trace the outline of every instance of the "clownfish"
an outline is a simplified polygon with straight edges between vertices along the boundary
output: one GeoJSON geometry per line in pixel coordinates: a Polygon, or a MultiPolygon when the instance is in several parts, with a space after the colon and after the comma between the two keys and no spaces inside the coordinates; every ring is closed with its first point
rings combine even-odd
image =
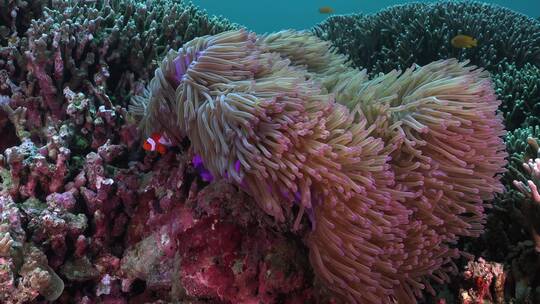
{"type": "Polygon", "coordinates": [[[143,144],[143,149],[146,151],[156,151],[160,153],[161,154],[165,154],[167,151],[167,147],[168,147],[172,146],[172,142],[170,140],[166,135],[157,133],[152,133],[152,135],[148,138],[147,138],[143,144]]]}

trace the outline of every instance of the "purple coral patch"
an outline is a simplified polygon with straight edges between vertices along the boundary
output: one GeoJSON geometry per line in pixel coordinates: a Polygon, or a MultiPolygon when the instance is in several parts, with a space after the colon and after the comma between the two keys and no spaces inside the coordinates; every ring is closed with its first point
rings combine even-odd
{"type": "Polygon", "coordinates": [[[192,163],[195,168],[201,177],[203,181],[207,182],[211,182],[214,178],[210,171],[205,168],[203,162],[202,157],[201,159],[200,155],[195,155],[192,160],[192,163]]]}
{"type": "Polygon", "coordinates": [[[202,157],[201,159],[200,155],[195,155],[192,160],[192,162],[195,167],[202,166],[203,164],[202,157]]]}

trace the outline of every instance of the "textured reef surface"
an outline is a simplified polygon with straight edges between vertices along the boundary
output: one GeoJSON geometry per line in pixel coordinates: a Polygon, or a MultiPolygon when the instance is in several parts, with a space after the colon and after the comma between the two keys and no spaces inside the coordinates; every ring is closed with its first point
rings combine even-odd
{"type": "Polygon", "coordinates": [[[540,145],[540,22],[497,6],[474,2],[446,2],[394,6],[372,15],[333,16],[308,31],[257,35],[222,18],[211,17],[191,4],[174,0],[46,1],[0,0],[0,303],[487,303],[540,303],[540,145]],[[172,143],[157,153],[143,150],[143,142],[155,132],[168,137],[172,143]],[[478,47],[463,49],[452,47],[450,40],[461,33],[478,39],[478,47]]]}

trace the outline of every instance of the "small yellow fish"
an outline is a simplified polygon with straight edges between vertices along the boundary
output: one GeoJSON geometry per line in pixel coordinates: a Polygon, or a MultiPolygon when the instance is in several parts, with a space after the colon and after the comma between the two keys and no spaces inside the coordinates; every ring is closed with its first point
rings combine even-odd
{"type": "Polygon", "coordinates": [[[460,34],[451,39],[451,43],[453,47],[458,48],[469,48],[476,47],[477,45],[477,41],[476,39],[472,37],[467,35],[460,34]]]}
{"type": "Polygon", "coordinates": [[[323,6],[325,7],[321,7],[318,9],[319,13],[324,14],[330,14],[334,13],[334,9],[332,7],[328,6],[323,6]]]}

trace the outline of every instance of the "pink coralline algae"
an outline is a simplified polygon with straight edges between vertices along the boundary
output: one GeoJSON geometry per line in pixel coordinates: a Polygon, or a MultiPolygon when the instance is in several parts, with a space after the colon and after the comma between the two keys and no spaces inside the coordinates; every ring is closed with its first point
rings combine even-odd
{"type": "MultiPolygon", "coordinates": [[[[47,121],[46,127],[35,132],[37,140],[25,132],[20,145],[7,148],[0,164],[2,176],[2,195],[17,202],[9,205],[16,214],[25,214],[17,221],[22,222],[18,231],[33,246],[47,253],[47,261],[40,257],[41,269],[50,279],[18,293],[26,279],[27,272],[8,272],[5,278],[6,303],[16,303],[30,299],[59,297],[58,303],[125,303],[142,299],[148,302],[160,300],[194,300],[201,298],[232,303],[243,299],[273,303],[288,293],[299,303],[312,299],[312,276],[300,242],[291,241],[272,229],[273,224],[263,213],[248,209],[248,198],[226,183],[201,191],[201,164],[192,163],[193,157],[186,157],[170,152],[159,158],[151,153],[143,158],[136,138],[135,125],[127,123],[127,111],[121,107],[110,108],[97,98],[65,88],[64,92],[63,121],[47,121]],[[45,286],[70,286],[65,290],[46,291],[45,286]],[[228,257],[223,260],[221,245],[227,245],[228,257]],[[146,281],[144,289],[138,284],[142,280],[146,281]],[[73,154],[66,146],[77,152],[73,154]],[[203,274],[200,269],[209,270],[203,274]]],[[[10,228],[2,238],[2,252],[8,253],[7,261],[14,258],[9,249],[18,245],[11,240],[17,230],[10,228]]],[[[20,119],[21,129],[26,130],[30,122],[20,119]]],[[[8,107],[18,109],[17,103],[11,100],[8,107]]]]}
{"type": "Polygon", "coordinates": [[[297,244],[272,230],[268,223],[264,226],[265,216],[259,211],[249,211],[248,198],[228,183],[223,182],[213,183],[199,192],[195,183],[186,186],[182,178],[178,178],[187,167],[182,159],[175,158],[169,153],[159,160],[151,176],[141,186],[143,201],[129,225],[127,240],[134,245],[128,248],[122,260],[122,271],[126,276],[122,285],[125,290],[130,290],[132,283],[138,279],[145,281],[148,288],[163,292],[170,291],[175,299],[188,299],[207,298],[220,303],[274,303],[285,294],[298,301],[286,303],[303,303],[311,299],[312,293],[309,288],[310,272],[306,271],[307,261],[297,244]],[[188,186],[186,194],[182,189],[188,186]],[[184,204],[177,203],[184,200],[184,204]]]}
{"type": "Polygon", "coordinates": [[[46,299],[50,301],[56,300],[62,293],[64,289],[64,283],[54,270],[50,267],[44,252],[26,238],[25,232],[22,227],[23,223],[23,215],[9,196],[4,195],[0,195],[0,302],[8,304],[20,304],[29,302],[41,295],[46,299]]]}
{"type": "Polygon", "coordinates": [[[501,304],[505,303],[504,287],[507,275],[504,270],[502,264],[492,262],[488,262],[481,258],[476,261],[469,261],[465,271],[463,273],[463,278],[469,287],[460,289],[460,304],[479,304],[488,303],[501,304]]]}
{"type": "MultiPolygon", "coordinates": [[[[283,235],[284,227],[277,225],[261,211],[250,207],[250,199],[228,183],[212,183],[208,187],[200,175],[202,164],[193,163],[194,154],[178,155],[171,151],[160,157],[153,153],[143,156],[133,137],[134,125],[124,124],[118,129],[117,124],[126,120],[126,109],[96,106],[100,100],[65,89],[65,121],[48,121],[45,133],[40,130],[36,141],[31,136],[23,137],[20,145],[5,149],[1,163],[2,185],[1,193],[5,203],[0,207],[10,225],[5,226],[1,238],[3,264],[16,265],[17,259],[36,260],[31,269],[7,267],[1,283],[7,303],[20,303],[42,297],[49,299],[57,298],[58,303],[126,303],[143,299],[147,302],[162,300],[181,301],[203,298],[224,303],[253,302],[274,303],[289,294],[288,303],[302,303],[313,301],[313,278],[300,238],[291,240],[283,235]],[[27,243],[22,255],[13,250],[27,243]],[[70,146],[77,154],[72,153],[64,146],[70,146]],[[142,290],[139,281],[146,282],[142,290]],[[83,158],[80,151],[87,151],[83,158]]],[[[27,129],[27,123],[22,120],[22,128],[27,129]]],[[[12,101],[9,108],[18,106],[12,101]]]]}

